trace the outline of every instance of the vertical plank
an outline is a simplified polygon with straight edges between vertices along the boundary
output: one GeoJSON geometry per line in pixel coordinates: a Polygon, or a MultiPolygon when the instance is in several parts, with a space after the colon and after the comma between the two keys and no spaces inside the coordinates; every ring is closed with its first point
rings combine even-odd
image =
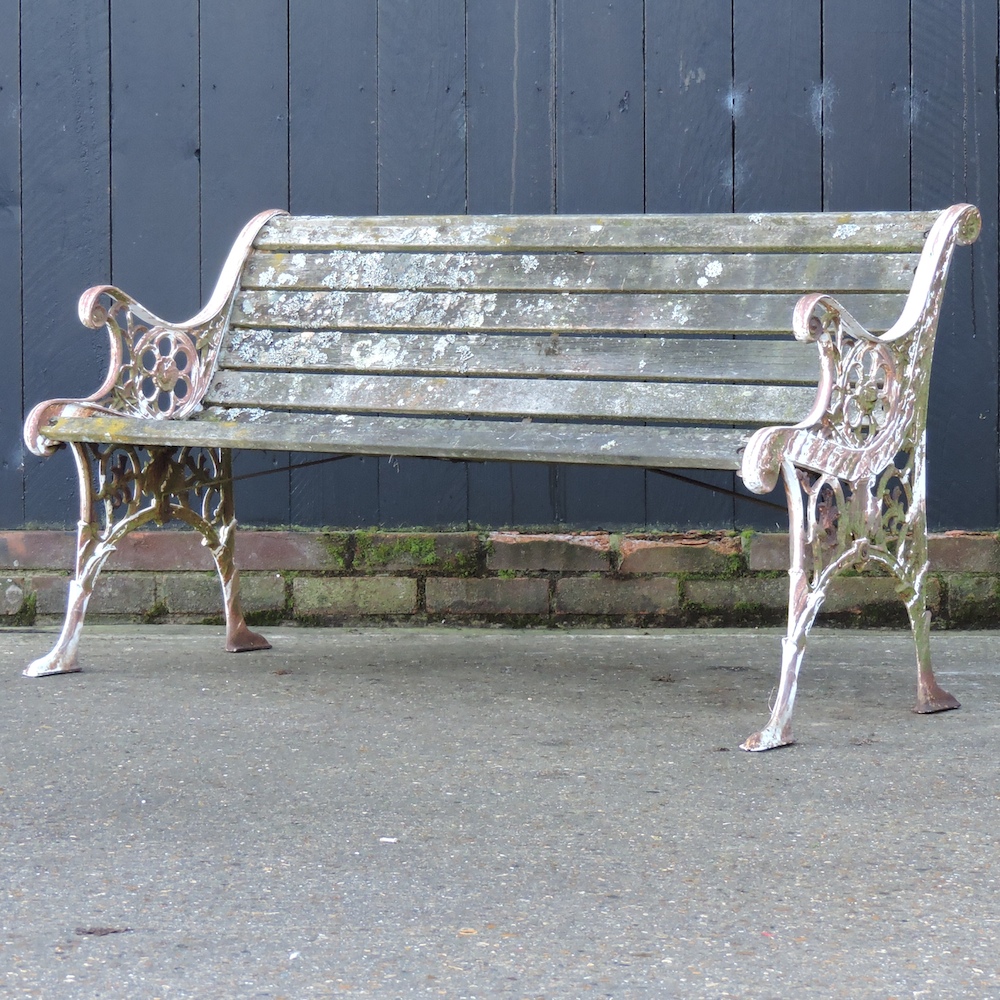
{"type": "Polygon", "coordinates": [[[20,78],[18,48],[20,40],[20,19],[17,5],[8,4],[0,8],[0,301],[5,304],[0,316],[0,343],[5,344],[4,363],[0,368],[0,397],[4,402],[0,409],[0,528],[19,527],[23,521],[24,451],[21,441],[22,410],[21,243],[19,223],[21,213],[20,136],[20,78]]]}
{"type": "MultiPolygon", "coordinates": [[[[556,207],[561,213],[640,212],[644,210],[645,61],[644,38],[644,3],[640,0],[556,0],[556,207]]],[[[556,496],[565,495],[565,522],[568,526],[613,527],[637,526],[646,523],[645,476],[641,470],[591,469],[569,466],[557,468],[556,496]]]]}
{"type": "MultiPolygon", "coordinates": [[[[909,77],[909,12],[906,4],[872,4],[864,0],[841,0],[823,5],[823,60],[824,208],[828,210],[884,210],[909,208],[909,139],[910,98],[909,77]]],[[[949,9],[947,19],[954,19],[954,12],[949,9]]]]}
{"type": "MultiPolygon", "coordinates": [[[[110,273],[109,12],[106,0],[81,0],[73,5],[21,4],[22,76],[22,215],[24,367],[24,398],[28,407],[45,398],[86,395],[100,386],[107,367],[106,338],[81,327],[75,313],[78,296],[89,285],[105,281],[110,273]]],[[[26,459],[25,515],[32,523],[72,525],[78,512],[76,475],[69,455],[62,453],[46,460],[26,459]]]]}
{"type": "MultiPolygon", "coordinates": [[[[468,210],[473,213],[544,213],[554,211],[554,181],[553,2],[467,0],[468,125],[468,210]]],[[[475,463],[468,466],[469,516],[472,523],[485,526],[553,525],[556,518],[548,483],[554,470],[546,466],[510,463],[475,463]]]]}
{"type": "Polygon", "coordinates": [[[290,210],[297,214],[373,215],[377,210],[377,6],[363,3],[331,3],[327,0],[297,0],[289,6],[289,174],[290,210]]]}
{"type": "Polygon", "coordinates": [[[723,212],[732,211],[733,183],[733,124],[731,108],[733,87],[732,0],[707,0],[699,5],[697,16],[692,16],[691,6],[683,0],[664,0],[646,6],[646,62],[645,207],[648,212],[723,212]]]}
{"type": "Polygon", "coordinates": [[[378,75],[379,143],[379,211],[385,214],[465,212],[466,206],[465,4],[448,0],[428,0],[417,5],[407,0],[379,0],[378,75]]]}
{"type": "MultiPolygon", "coordinates": [[[[734,0],[734,81],[731,101],[734,139],[734,210],[741,212],[766,211],[817,211],[823,208],[823,97],[820,0],[734,0]]],[[[788,518],[757,503],[736,501],[734,509],[735,527],[775,531],[775,521],[785,531],[788,518]]],[[[786,501],[781,483],[767,499],[783,508],[786,501]]],[[[743,491],[741,479],[735,478],[737,491],[743,491]]],[[[791,336],[791,314],[787,325],[791,336]]]]}
{"type": "MultiPolygon", "coordinates": [[[[246,0],[237,6],[222,0],[200,0],[201,189],[201,243],[203,299],[211,291],[234,238],[246,221],[262,209],[288,206],[288,128],[287,3],[282,0],[246,0]]],[[[285,524],[290,520],[290,485],[287,471],[241,483],[238,489],[240,518],[246,523],[285,524]]],[[[281,453],[245,453],[236,457],[236,476],[288,466],[288,456],[281,453]]]]}
{"type": "Polygon", "coordinates": [[[914,209],[937,208],[963,200],[979,205],[985,224],[979,242],[956,253],[940,323],[932,379],[928,434],[928,515],[933,528],[995,528],[998,522],[997,439],[997,287],[998,143],[996,82],[998,9],[996,0],[964,0],[944,7],[929,0],[912,0],[912,200],[914,209]]]}
{"type": "MultiPolygon", "coordinates": [[[[377,10],[376,4],[344,3],[331,4],[326,0],[297,0],[289,6],[289,183],[290,211],[299,214],[375,214],[377,210],[377,10]]],[[[290,475],[290,521],[294,524],[351,527],[372,525],[378,521],[378,461],[371,458],[356,458],[294,470],[290,475]]],[[[292,455],[293,463],[317,457],[292,455]]]]}
{"type": "Polygon", "coordinates": [[[468,193],[470,213],[541,213],[553,211],[554,177],[552,51],[553,8],[551,0],[539,3],[520,0],[498,5],[494,0],[468,0],[467,25],[468,65],[468,193]]]}
{"type": "MultiPolygon", "coordinates": [[[[669,0],[645,6],[646,59],[645,206],[649,212],[731,212],[733,189],[733,34],[733,0],[705,0],[694,17],[684,0],[669,0]]],[[[733,500],[728,496],[650,472],[646,477],[646,519],[648,527],[666,530],[730,526],[733,520],[733,500]]],[[[677,470],[691,478],[732,490],[734,477],[731,473],[677,470]]]]}
{"type": "Polygon", "coordinates": [[[819,0],[734,0],[734,80],[732,104],[734,128],[734,209],[738,212],[769,211],[819,211],[822,207],[822,104],[819,0]]]}
{"type": "Polygon", "coordinates": [[[642,0],[556,0],[556,83],[557,172],[556,201],[559,212],[636,212],[644,209],[643,149],[644,145],[644,29],[642,0]]]}
{"type": "MultiPolygon", "coordinates": [[[[378,0],[378,206],[380,213],[462,213],[466,211],[466,123],[465,4],[449,0],[426,0],[418,5],[406,0],[378,0]]],[[[465,526],[468,522],[467,472],[464,464],[405,459],[379,463],[379,523],[388,526],[465,526]]]]}
{"type": "Polygon", "coordinates": [[[198,41],[198,0],[179,0],[168,7],[111,0],[111,58],[112,280],[158,315],[182,321],[200,309],[198,41]]]}

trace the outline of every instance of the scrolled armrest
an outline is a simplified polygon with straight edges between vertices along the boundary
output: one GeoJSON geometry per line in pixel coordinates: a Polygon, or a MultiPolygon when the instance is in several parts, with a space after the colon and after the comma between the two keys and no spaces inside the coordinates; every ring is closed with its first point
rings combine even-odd
{"type": "Polygon", "coordinates": [[[26,418],[24,436],[28,448],[38,455],[48,455],[59,446],[44,435],[45,428],[58,418],[110,414],[159,419],[182,418],[198,409],[212,377],[241,272],[259,230],[281,210],[271,210],[259,214],[244,227],[229,254],[216,287],[207,305],[197,315],[182,323],[164,321],[120,289],[110,285],[98,285],[85,290],[78,303],[78,314],[82,324],[91,329],[107,328],[110,348],[108,372],[99,390],[86,398],[48,400],[35,407],[26,418]]]}
{"type": "Polygon", "coordinates": [[[747,488],[759,493],[768,492],[775,487],[785,457],[805,467],[854,479],[871,468],[884,467],[904,443],[906,432],[913,419],[913,394],[907,391],[910,380],[908,345],[903,339],[869,333],[832,295],[812,294],[800,298],[793,315],[793,331],[799,342],[816,343],[819,352],[821,372],[814,404],[805,419],[792,426],[762,428],[751,437],[743,456],[742,475],[747,488]]]}

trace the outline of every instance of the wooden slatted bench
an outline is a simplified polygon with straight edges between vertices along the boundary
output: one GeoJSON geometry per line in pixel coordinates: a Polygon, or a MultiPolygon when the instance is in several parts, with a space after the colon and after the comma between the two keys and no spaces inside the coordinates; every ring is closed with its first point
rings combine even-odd
{"type": "Polygon", "coordinates": [[[68,445],[79,470],[82,512],[64,627],[52,651],[25,669],[32,676],[77,670],[77,646],[89,597],[104,560],[129,530],[177,518],[201,532],[216,561],[225,597],[229,650],[265,649],[268,642],[245,626],[234,559],[233,449],[736,470],[750,490],[768,492],[783,473],[791,523],[790,600],[779,692],[769,723],[743,745],[758,750],[791,742],[791,712],[805,638],[835,573],[875,559],[897,574],[916,637],[919,712],[958,707],[931,675],[924,582],[927,566],[924,475],[925,424],[932,345],[953,247],[974,241],[981,225],[975,207],[959,204],[940,213],[322,218],[263,212],[242,230],[207,308],[186,323],[167,324],[113,286],[92,287],[79,302],[83,324],[110,332],[111,358],[106,382],[86,399],[41,402],[26,419],[25,441],[40,456],[68,445]]]}

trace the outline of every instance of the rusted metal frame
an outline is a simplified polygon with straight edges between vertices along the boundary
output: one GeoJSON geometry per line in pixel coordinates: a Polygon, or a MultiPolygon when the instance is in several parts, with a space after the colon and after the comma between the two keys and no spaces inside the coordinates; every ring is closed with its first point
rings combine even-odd
{"type": "Polygon", "coordinates": [[[933,344],[949,263],[955,245],[974,242],[981,224],[975,207],[960,204],[942,213],[930,232],[901,319],[882,337],[871,335],[832,298],[821,295],[804,296],[796,309],[794,327],[797,338],[818,343],[823,373],[812,413],[794,428],[764,428],[753,435],[744,454],[743,479],[757,493],[772,488],[780,471],[785,483],[790,519],[790,552],[788,630],[782,644],[782,666],[777,696],[767,725],[744,742],[742,749],[761,750],[792,743],[791,717],[806,638],[835,575],[844,568],[878,561],[896,575],[914,635],[918,671],[916,712],[929,713],[960,707],[956,699],[938,686],[931,669],[926,595],[927,557],[925,451],[927,405],[933,344]]]}
{"type": "Polygon", "coordinates": [[[231,453],[227,450],[205,449],[139,448],[135,446],[76,442],[70,444],[76,464],[81,492],[74,574],[68,586],[67,608],[61,632],[50,653],[32,662],[23,672],[31,677],[78,671],[78,648],[86,611],[98,577],[108,557],[126,535],[148,523],[164,524],[175,517],[199,531],[215,562],[222,585],[227,625],[227,649],[234,651],[269,648],[267,641],[247,628],[239,597],[239,578],[234,559],[235,518],[232,491],[231,453]]]}
{"type": "Polygon", "coordinates": [[[99,414],[118,414],[159,419],[182,418],[198,408],[215,370],[222,341],[239,287],[240,274],[260,229],[280,211],[272,210],[259,214],[244,227],[230,252],[210,300],[200,312],[184,323],[170,323],[161,319],[119,289],[106,285],[90,287],[80,298],[78,312],[82,324],[95,330],[105,325],[110,341],[110,362],[105,380],[96,392],[84,398],[49,400],[35,407],[26,418],[24,437],[29,450],[40,456],[50,455],[59,447],[40,431],[59,417],[83,417],[99,414]]]}

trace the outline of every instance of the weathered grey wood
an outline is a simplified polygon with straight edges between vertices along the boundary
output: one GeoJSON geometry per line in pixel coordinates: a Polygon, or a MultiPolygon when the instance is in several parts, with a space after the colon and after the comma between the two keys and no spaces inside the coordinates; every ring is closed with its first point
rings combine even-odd
{"type": "Polygon", "coordinates": [[[399,289],[489,291],[549,290],[594,292],[665,291],[745,291],[804,292],[821,288],[828,292],[909,290],[918,254],[723,254],[515,253],[493,254],[470,252],[414,253],[343,250],[292,253],[258,252],[250,261],[242,279],[245,288],[276,289],[292,286],[300,290],[386,290],[399,289]]]}
{"type": "Polygon", "coordinates": [[[777,251],[792,248],[800,252],[858,252],[871,251],[918,252],[937,213],[774,213],[682,215],[590,216],[384,216],[363,218],[291,216],[274,218],[255,241],[259,249],[282,251],[298,249],[447,250],[589,251],[610,250],[654,250],[676,252],[734,252],[777,251]]]}
{"type": "MultiPolygon", "coordinates": [[[[466,330],[509,330],[557,332],[597,332],[676,333],[721,332],[736,334],[789,332],[792,313],[799,296],[784,294],[762,295],[627,293],[597,293],[584,295],[499,292],[434,292],[412,291],[377,292],[244,290],[237,296],[231,320],[235,326],[286,326],[306,330],[331,329],[439,330],[444,332],[466,330]]],[[[902,295],[848,294],[839,299],[868,329],[883,332],[900,315],[902,295]]]]}
{"type": "Polygon", "coordinates": [[[241,328],[233,330],[219,361],[222,369],[266,370],[351,371],[436,375],[560,375],[584,378],[637,379],[706,382],[787,383],[816,384],[819,373],[818,355],[812,345],[803,345],[787,337],[773,340],[752,339],[574,336],[555,337],[509,334],[380,334],[324,331],[301,331],[241,328]]]}
{"type": "Polygon", "coordinates": [[[61,418],[44,431],[52,441],[81,440],[134,445],[304,451],[327,453],[429,457],[452,459],[517,461],[737,470],[740,452],[748,432],[723,428],[686,428],[580,424],[568,435],[565,424],[465,420],[458,435],[455,420],[445,420],[321,414],[271,414],[258,410],[246,410],[237,415],[209,408],[196,419],[176,421],[111,417],[61,418]]]}
{"type": "Polygon", "coordinates": [[[327,375],[275,372],[220,372],[206,398],[209,405],[323,412],[374,412],[577,419],[680,421],[686,422],[760,424],[794,422],[808,411],[815,397],[815,390],[801,386],[675,384],[638,382],[603,382],[562,379],[460,378],[383,375],[327,375]]]}

